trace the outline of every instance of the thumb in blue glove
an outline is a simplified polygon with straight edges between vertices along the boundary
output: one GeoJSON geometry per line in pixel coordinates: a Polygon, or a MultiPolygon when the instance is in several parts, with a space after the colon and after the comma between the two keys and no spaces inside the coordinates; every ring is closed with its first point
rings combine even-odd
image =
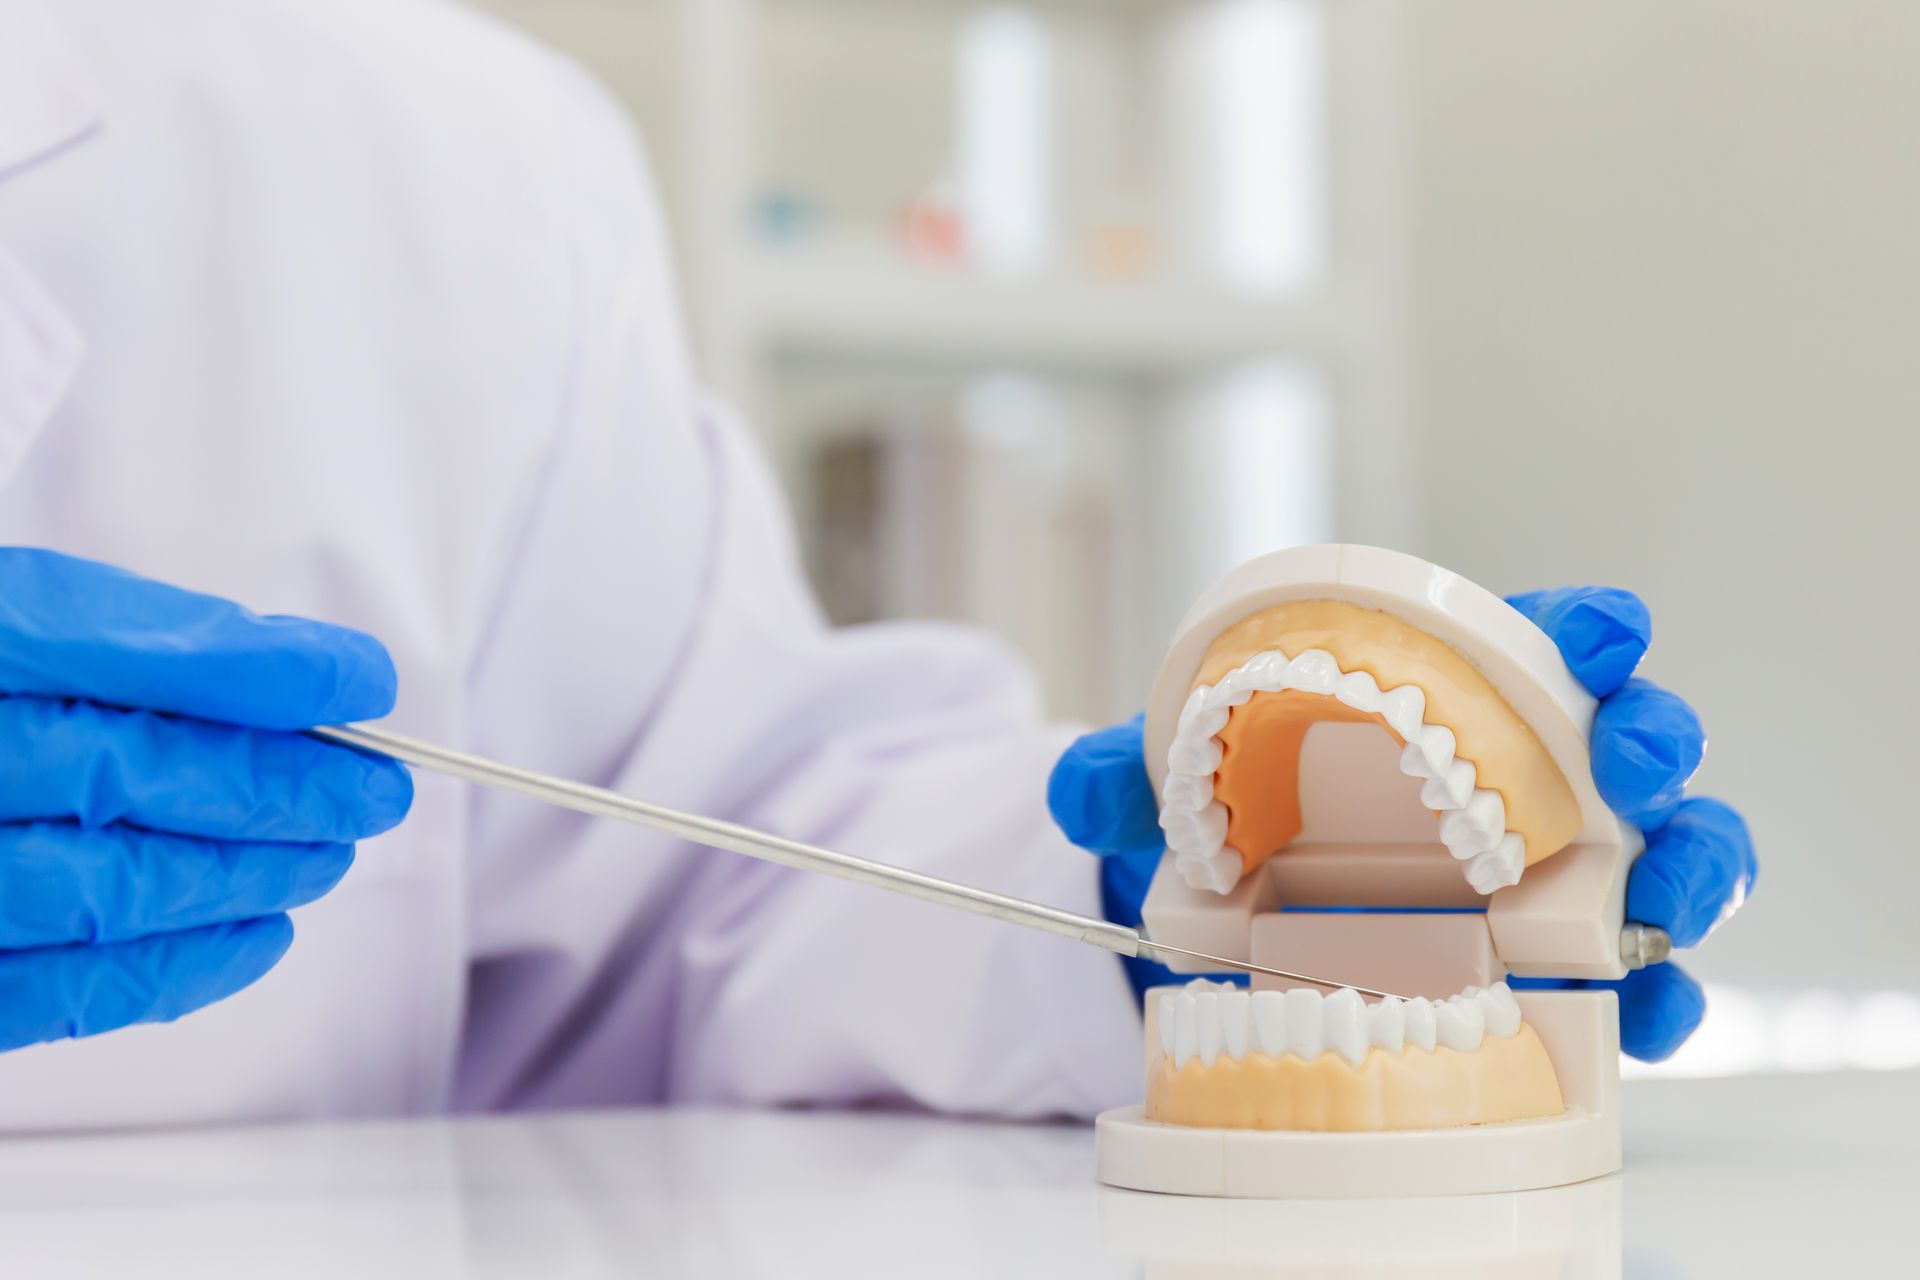
{"type": "MultiPolygon", "coordinates": [[[[1056,823],[1071,842],[1100,856],[1100,884],[1103,912],[1108,920],[1138,929],[1142,921],[1142,906],[1164,849],[1157,806],[1144,761],[1143,714],[1129,720],[1082,736],[1057,760],[1048,782],[1048,804],[1056,823]]],[[[1154,986],[1180,981],[1165,964],[1142,957],[1121,957],[1121,963],[1137,995],[1154,986]]]]}

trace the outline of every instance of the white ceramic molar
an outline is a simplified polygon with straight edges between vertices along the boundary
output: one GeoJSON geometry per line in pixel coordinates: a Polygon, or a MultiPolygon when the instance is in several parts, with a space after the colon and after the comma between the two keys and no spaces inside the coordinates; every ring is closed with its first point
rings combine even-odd
{"type": "Polygon", "coordinates": [[[1485,1016],[1479,1001],[1462,995],[1456,995],[1436,1006],[1436,1038],[1442,1046],[1465,1052],[1478,1048],[1485,1035],[1485,1016]]]}
{"type": "Polygon", "coordinates": [[[1355,989],[1341,988],[1326,994],[1303,988],[1249,993],[1234,986],[1197,980],[1177,993],[1162,994],[1158,1001],[1158,1034],[1162,1050],[1179,1066],[1196,1059],[1208,1068],[1223,1056],[1239,1060],[1255,1052],[1276,1058],[1289,1054],[1309,1060],[1331,1052],[1359,1067],[1372,1047],[1396,1053],[1408,1046],[1429,1051],[1441,1046],[1470,1053],[1489,1035],[1504,1039],[1518,1033],[1521,1022],[1518,1004],[1506,984],[1470,988],[1444,1001],[1390,998],[1369,1005],[1355,989]]]}
{"type": "Polygon", "coordinates": [[[1423,780],[1420,799],[1429,808],[1442,810],[1462,808],[1475,793],[1476,773],[1472,763],[1454,758],[1454,734],[1443,726],[1428,726],[1403,750],[1400,767],[1403,773],[1423,780]]]}
{"type": "Polygon", "coordinates": [[[1506,834],[1505,805],[1500,793],[1489,790],[1475,790],[1464,807],[1444,813],[1440,820],[1440,833],[1442,841],[1455,858],[1463,861],[1496,848],[1506,834]]]}
{"type": "Polygon", "coordinates": [[[1523,1019],[1516,997],[1506,983],[1499,983],[1487,988],[1468,987],[1463,994],[1478,998],[1485,1016],[1487,1034],[1502,1038],[1516,1035],[1523,1019]]]}
{"type": "Polygon", "coordinates": [[[1280,651],[1264,651],[1222,676],[1217,683],[1195,687],[1184,706],[1167,757],[1168,768],[1161,787],[1161,822],[1179,874],[1193,887],[1225,894],[1238,882],[1245,864],[1240,852],[1225,844],[1228,813],[1213,797],[1213,778],[1224,755],[1218,736],[1228,723],[1232,708],[1242,705],[1256,693],[1292,690],[1334,697],[1345,705],[1368,714],[1380,714],[1405,742],[1400,763],[1402,772],[1421,781],[1421,803],[1441,812],[1440,835],[1476,891],[1489,894],[1519,881],[1526,865],[1524,838],[1505,830],[1505,803],[1497,791],[1478,788],[1473,763],[1456,759],[1456,737],[1448,727],[1424,723],[1425,692],[1412,683],[1383,691],[1368,671],[1343,672],[1332,654],[1310,648],[1289,659],[1280,651]]]}
{"type": "Polygon", "coordinates": [[[1493,850],[1474,855],[1465,862],[1465,870],[1468,881],[1477,892],[1488,894],[1518,882],[1526,867],[1525,839],[1516,833],[1507,833],[1493,850]]]}

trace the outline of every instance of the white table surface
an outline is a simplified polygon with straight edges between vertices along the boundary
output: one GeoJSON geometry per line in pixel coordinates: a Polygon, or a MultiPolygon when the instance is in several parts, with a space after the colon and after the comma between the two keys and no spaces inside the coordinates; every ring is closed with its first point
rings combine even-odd
{"type": "Polygon", "coordinates": [[[1627,1087],[1627,1169],[1622,1175],[1556,1191],[1438,1201],[1256,1203],[1159,1198],[1095,1185],[1091,1130],[1060,1126],[1016,1126],[873,1114],[642,1111],[41,1138],[0,1142],[0,1272],[8,1276],[493,1276],[900,1277],[987,1276],[1637,1277],[1920,1276],[1920,1072],[1634,1082],[1627,1087]]]}

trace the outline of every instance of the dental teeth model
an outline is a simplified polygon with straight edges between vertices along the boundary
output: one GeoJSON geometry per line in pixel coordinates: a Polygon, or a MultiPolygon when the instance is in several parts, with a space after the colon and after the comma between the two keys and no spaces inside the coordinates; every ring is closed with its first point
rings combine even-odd
{"type": "Polygon", "coordinates": [[[1619,978],[1625,874],[1640,845],[1594,791],[1585,747],[1594,707],[1546,636],[1488,592],[1410,556],[1363,547],[1300,547],[1242,565],[1205,594],[1183,622],[1150,697],[1144,739],[1168,851],[1143,910],[1153,940],[1405,994],[1372,1002],[1350,987],[1326,991],[1256,978],[1253,991],[1200,980],[1148,994],[1145,1104],[1100,1118],[1101,1178],[1140,1189],[1223,1195],[1425,1195],[1559,1185],[1618,1167],[1617,1016],[1608,991],[1513,992],[1505,975],[1619,978]]]}

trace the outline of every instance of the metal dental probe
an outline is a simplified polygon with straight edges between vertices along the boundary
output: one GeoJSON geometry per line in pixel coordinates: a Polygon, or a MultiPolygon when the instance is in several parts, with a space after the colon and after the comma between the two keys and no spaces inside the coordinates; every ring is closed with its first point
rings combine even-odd
{"type": "Polygon", "coordinates": [[[313,728],[313,736],[471,782],[508,791],[588,815],[616,819],[712,847],[791,867],[814,871],[1080,941],[1125,956],[1178,957],[1219,967],[1331,988],[1349,987],[1365,995],[1388,997],[1390,993],[1152,942],[1132,928],[784,838],[724,821],[678,811],[593,786],[546,775],[360,725],[313,728]]]}

